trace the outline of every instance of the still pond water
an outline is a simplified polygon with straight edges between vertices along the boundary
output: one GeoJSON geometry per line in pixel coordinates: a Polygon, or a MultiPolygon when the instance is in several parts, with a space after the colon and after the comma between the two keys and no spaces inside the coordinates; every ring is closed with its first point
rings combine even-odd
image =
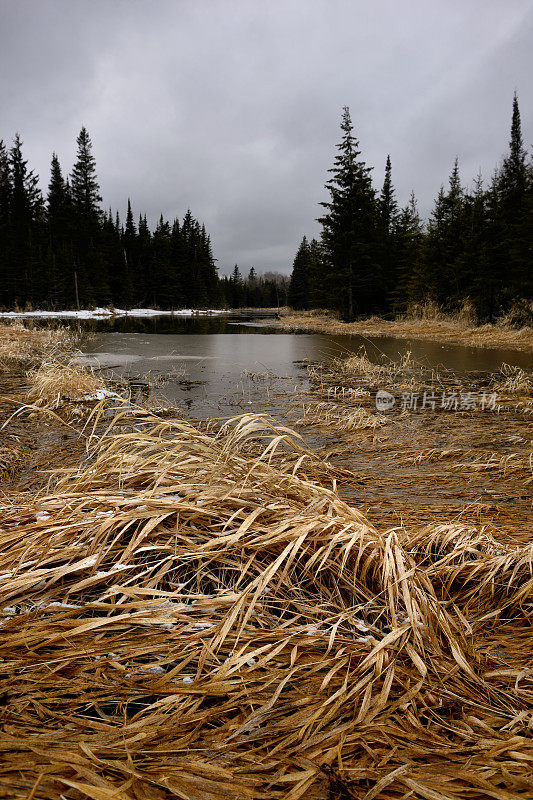
{"type": "Polygon", "coordinates": [[[518,351],[481,349],[416,340],[385,338],[368,339],[358,336],[337,336],[318,333],[285,333],[267,324],[234,322],[225,318],[162,318],[145,319],[118,319],[114,321],[91,322],[84,325],[90,334],[83,345],[86,362],[108,375],[113,373],[132,382],[133,396],[149,391],[142,383],[148,383],[151,398],[162,405],[176,406],[196,418],[233,416],[249,411],[265,411],[276,414],[286,402],[287,396],[307,386],[307,364],[326,361],[358,352],[364,346],[369,358],[377,363],[386,358],[397,359],[409,349],[415,359],[431,367],[442,366],[462,373],[498,371],[503,362],[529,369],[533,369],[533,355],[518,351]]]}

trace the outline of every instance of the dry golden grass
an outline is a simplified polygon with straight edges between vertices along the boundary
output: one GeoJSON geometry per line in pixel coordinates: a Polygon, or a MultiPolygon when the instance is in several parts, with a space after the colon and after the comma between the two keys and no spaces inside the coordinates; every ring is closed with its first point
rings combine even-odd
{"type": "Polygon", "coordinates": [[[330,402],[307,402],[302,405],[303,415],[296,423],[303,425],[316,425],[322,427],[332,427],[337,433],[369,429],[374,430],[388,423],[387,417],[370,412],[363,408],[352,408],[330,402]]]}
{"type": "Polygon", "coordinates": [[[102,378],[96,375],[92,370],[81,365],[67,365],[58,361],[45,361],[38,369],[30,371],[27,375],[29,386],[27,394],[29,402],[37,407],[45,409],[56,409],[67,404],[94,403],[102,400],[112,394],[107,388],[102,378]]]}
{"type": "Polygon", "coordinates": [[[72,344],[72,335],[64,328],[28,328],[18,322],[10,324],[0,324],[0,371],[10,369],[16,365],[28,366],[37,363],[43,358],[52,359],[56,353],[64,355],[72,344]]]}
{"type": "Polygon", "coordinates": [[[19,448],[12,445],[10,446],[0,445],[0,486],[4,479],[12,476],[25,462],[25,453],[19,448]]]}
{"type": "Polygon", "coordinates": [[[428,340],[446,343],[464,344],[469,346],[533,351],[533,328],[525,327],[518,329],[496,324],[475,325],[460,316],[453,318],[442,316],[418,319],[412,318],[389,321],[376,317],[361,321],[349,323],[342,322],[328,313],[319,314],[314,312],[283,313],[281,320],[273,323],[287,330],[304,330],[335,334],[349,334],[370,337],[391,337],[428,340]]]}
{"type": "Polygon", "coordinates": [[[364,516],[307,473],[308,454],[297,436],[251,414],[210,433],[182,420],[164,420],[148,412],[123,406],[109,424],[95,412],[86,463],[58,475],[54,490],[41,496],[13,495],[0,503],[0,606],[3,617],[0,657],[0,694],[3,699],[0,739],[0,794],[5,797],[47,799],[230,798],[425,798],[435,800],[532,797],[533,672],[530,665],[533,550],[529,541],[505,545],[472,525],[434,525],[415,531],[398,528],[379,533],[364,516]]]}
{"type": "MultiPolygon", "coordinates": [[[[463,521],[386,528],[341,499],[335,488],[335,470],[306,449],[300,435],[252,413],[221,424],[197,425],[126,404],[113,394],[94,407],[82,430],[87,440],[86,458],[75,468],[53,463],[49,489],[3,494],[0,505],[0,797],[34,800],[162,800],[177,797],[187,800],[316,798],[397,800],[408,797],[444,800],[533,798],[533,672],[532,668],[533,550],[530,526],[511,536],[463,521]]],[[[315,391],[328,400],[308,409],[308,421],[324,419],[350,443],[363,441],[373,386],[376,380],[427,380],[410,360],[384,364],[379,377],[362,353],[349,365],[315,374],[315,391]]],[[[523,423],[516,433],[506,422],[513,449],[507,457],[495,452],[483,457],[468,445],[418,448],[417,471],[426,463],[447,464],[461,476],[490,476],[523,490],[533,478],[523,423]]],[[[98,393],[87,371],[50,365],[34,372],[28,400],[46,423],[58,402],[98,393]]],[[[412,457],[395,443],[375,446],[378,459],[397,466],[412,457]]],[[[512,374],[511,396],[527,378],[512,374]]],[[[383,492],[386,481],[383,472],[376,487],[383,492]]]]}
{"type": "Polygon", "coordinates": [[[501,368],[501,378],[495,382],[494,389],[499,392],[512,395],[526,396],[533,394],[533,378],[527,375],[523,369],[506,364],[503,364],[501,368]]]}

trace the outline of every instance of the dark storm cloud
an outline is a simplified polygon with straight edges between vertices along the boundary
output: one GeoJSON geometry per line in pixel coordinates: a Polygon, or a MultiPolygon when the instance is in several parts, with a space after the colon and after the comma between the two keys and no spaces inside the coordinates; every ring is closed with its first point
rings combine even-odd
{"type": "Polygon", "coordinates": [[[305,0],[262,3],[249,0],[187,0],[0,0],[0,136],[9,141],[17,130],[22,134],[25,155],[41,176],[41,187],[47,187],[51,151],[56,150],[66,172],[72,167],[77,132],[84,123],[91,134],[105,204],[123,212],[129,195],[137,212],[146,212],[152,225],[161,212],[166,217],[182,216],[188,206],[207,225],[223,273],[237,261],[243,268],[288,270],[302,234],[316,235],[320,200],[326,199],[323,187],[338,141],[341,106],[349,104],[364,159],[374,167],[374,184],[380,187],[386,155],[390,152],[398,200],[405,202],[413,188],[426,215],[458,155],[463,179],[469,183],[480,169],[487,180],[508,144],[512,93],[518,91],[526,143],[531,142],[533,112],[528,95],[532,64],[533,2],[522,0],[449,0],[431,3],[419,0],[305,0]]]}

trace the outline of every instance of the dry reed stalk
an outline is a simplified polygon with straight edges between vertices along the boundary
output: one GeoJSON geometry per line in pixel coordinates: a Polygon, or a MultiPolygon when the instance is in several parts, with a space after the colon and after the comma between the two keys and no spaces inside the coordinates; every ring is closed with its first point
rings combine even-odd
{"type": "Polygon", "coordinates": [[[384,425],[388,422],[387,418],[381,415],[371,413],[362,408],[350,408],[330,402],[310,402],[303,404],[303,417],[297,420],[297,424],[306,426],[313,425],[333,428],[339,432],[348,432],[369,429],[373,430],[384,425]]]}
{"type": "Polygon", "coordinates": [[[3,621],[0,648],[0,695],[4,700],[0,738],[0,792],[4,797],[59,798],[256,798],[349,797],[384,800],[409,796],[434,800],[532,797],[532,674],[529,661],[533,637],[526,615],[533,588],[531,547],[509,547],[468,526],[430,526],[424,531],[376,530],[360,512],[306,474],[307,453],[297,436],[263,418],[247,415],[210,434],[185,421],[162,419],[141,409],[125,408],[108,424],[101,404],[92,412],[87,461],[76,470],[65,471],[53,492],[38,497],[18,493],[0,502],[0,605],[3,621]]]}
{"type": "Polygon", "coordinates": [[[71,333],[64,328],[27,328],[22,324],[18,322],[11,324],[0,324],[0,370],[4,371],[21,364],[27,366],[38,363],[45,357],[49,359],[54,357],[54,354],[64,354],[72,348],[73,340],[71,333]]]}
{"type": "Polygon", "coordinates": [[[505,363],[501,366],[501,379],[496,381],[494,385],[495,391],[501,392],[512,395],[527,396],[533,395],[533,376],[527,374],[525,370],[505,363]]]}
{"type": "Polygon", "coordinates": [[[374,317],[357,322],[345,323],[327,314],[322,314],[300,312],[283,314],[281,320],[272,323],[287,330],[304,330],[343,335],[347,334],[371,337],[389,337],[418,339],[450,343],[464,344],[477,347],[504,348],[529,351],[533,351],[533,329],[527,326],[519,329],[492,324],[477,326],[468,325],[464,320],[451,318],[435,319],[410,319],[389,321],[374,317]]]}
{"type": "Polygon", "coordinates": [[[96,375],[92,370],[81,365],[67,365],[60,362],[47,360],[35,370],[30,371],[27,375],[29,386],[27,393],[29,402],[38,408],[47,409],[57,409],[69,404],[74,404],[79,412],[80,404],[98,402],[109,396],[114,396],[106,387],[102,378],[96,375]]]}

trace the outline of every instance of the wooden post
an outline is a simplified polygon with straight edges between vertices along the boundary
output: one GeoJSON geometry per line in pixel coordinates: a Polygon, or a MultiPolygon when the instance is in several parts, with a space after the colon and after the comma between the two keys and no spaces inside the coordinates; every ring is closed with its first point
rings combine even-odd
{"type": "Polygon", "coordinates": [[[74,271],[74,275],[75,293],[76,299],[77,309],[80,310],[79,296],[78,291],[78,286],[77,271],[74,271]]]}

